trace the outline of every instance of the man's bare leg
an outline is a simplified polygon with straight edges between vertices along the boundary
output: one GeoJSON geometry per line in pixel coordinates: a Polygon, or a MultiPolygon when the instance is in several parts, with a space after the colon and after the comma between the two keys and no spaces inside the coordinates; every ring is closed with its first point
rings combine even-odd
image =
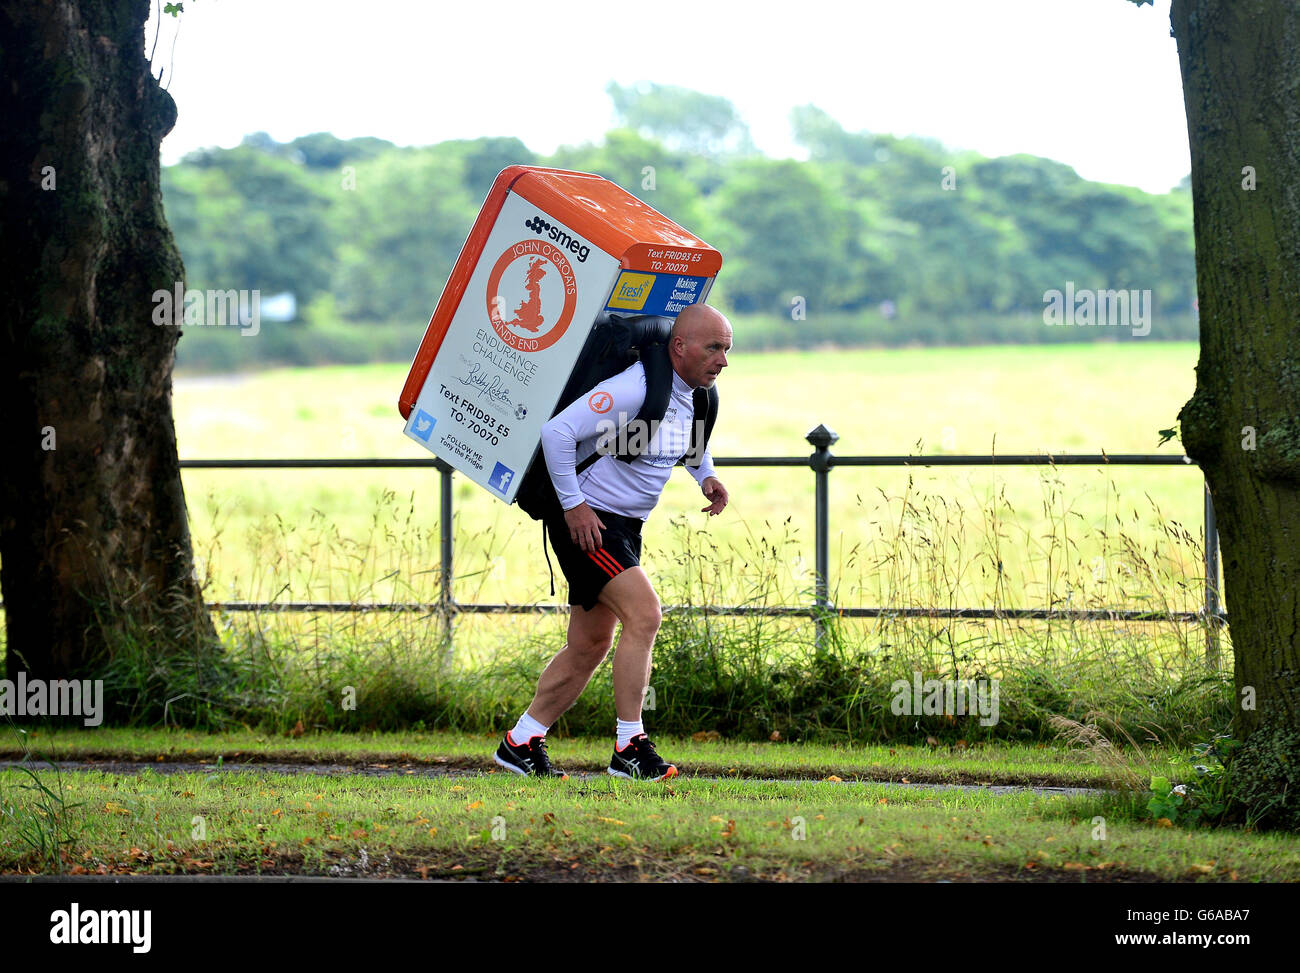
{"type": "Polygon", "coordinates": [[[604,604],[597,603],[589,612],[578,605],[572,606],[566,645],[553,658],[540,677],[536,694],[527,711],[531,717],[546,726],[552,726],[576,701],[611,648],[617,619],[616,613],[604,604]]]}
{"type": "Polygon", "coordinates": [[[613,681],[618,719],[628,722],[640,722],[645,688],[648,684],[651,669],[653,645],[661,623],[661,606],[657,595],[645,571],[639,565],[622,572],[606,584],[601,591],[600,601],[623,623],[613,664],[613,681]]]}

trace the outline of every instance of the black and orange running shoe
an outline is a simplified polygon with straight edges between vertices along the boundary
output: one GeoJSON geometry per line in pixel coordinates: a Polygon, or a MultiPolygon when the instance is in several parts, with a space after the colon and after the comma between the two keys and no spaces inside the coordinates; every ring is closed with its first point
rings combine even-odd
{"type": "Polygon", "coordinates": [[[612,776],[635,780],[659,781],[676,776],[678,772],[675,766],[664,761],[657,753],[653,744],[645,732],[633,737],[622,750],[615,749],[608,772],[612,776]]]}
{"type": "Polygon", "coordinates": [[[549,760],[544,736],[534,736],[524,744],[516,745],[512,741],[508,730],[493,758],[497,764],[516,774],[528,776],[568,778],[569,776],[551,765],[549,760]]]}

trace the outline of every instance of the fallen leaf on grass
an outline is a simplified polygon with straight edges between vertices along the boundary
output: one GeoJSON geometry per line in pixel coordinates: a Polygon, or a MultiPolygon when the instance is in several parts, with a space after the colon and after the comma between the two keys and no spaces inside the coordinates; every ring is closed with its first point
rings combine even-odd
{"type": "Polygon", "coordinates": [[[351,837],[356,838],[364,838],[368,837],[368,833],[363,829],[354,829],[351,833],[351,837]]]}
{"type": "Polygon", "coordinates": [[[598,816],[597,820],[605,823],[623,826],[626,825],[624,821],[618,819],[598,816]]]}
{"type": "Polygon", "coordinates": [[[467,810],[472,810],[480,808],[483,806],[483,802],[481,800],[477,800],[465,806],[467,810]]]}
{"type": "Polygon", "coordinates": [[[835,775],[831,775],[824,779],[828,782],[842,782],[842,778],[835,775]]]}

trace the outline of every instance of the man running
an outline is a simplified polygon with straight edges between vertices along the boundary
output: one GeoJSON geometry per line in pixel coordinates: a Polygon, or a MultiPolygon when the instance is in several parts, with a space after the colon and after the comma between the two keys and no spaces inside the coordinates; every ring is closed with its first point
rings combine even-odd
{"type": "MultiPolygon", "coordinates": [[[[542,449],[564,516],[546,520],[546,530],[570,588],[571,613],[565,645],[542,672],[534,700],[504,738],[493,759],[500,765],[518,774],[567,777],[550,764],[545,745],[545,733],[577,699],[612,646],[616,622],[623,624],[612,669],[617,718],[617,740],[608,773],[621,778],[657,781],[675,776],[678,768],[659,757],[642,724],[642,700],[650,676],[652,648],[662,619],[659,599],[645,571],[639,566],[642,525],[656,504],[672,470],[688,451],[694,418],[693,389],[712,387],[732,345],[732,328],[724,315],[708,305],[692,305],[679,312],[667,343],[673,372],[671,396],[664,417],[643,451],[628,463],[607,452],[578,475],[574,467],[597,450],[599,437],[615,422],[622,426],[639,411],[646,394],[645,371],[640,361],[600,384],[553,417],[542,429],[542,449]]],[[[710,503],[701,510],[717,516],[726,506],[730,495],[716,476],[707,447],[698,466],[687,466],[710,503]]]]}

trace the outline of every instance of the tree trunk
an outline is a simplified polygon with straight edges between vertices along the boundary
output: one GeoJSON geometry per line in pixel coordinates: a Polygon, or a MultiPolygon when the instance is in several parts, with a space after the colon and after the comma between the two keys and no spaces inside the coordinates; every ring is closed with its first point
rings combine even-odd
{"type": "Polygon", "coordinates": [[[24,669],[30,678],[90,677],[96,660],[121,637],[148,635],[153,650],[166,653],[216,640],[192,573],[192,555],[171,410],[171,374],[178,329],[153,324],[153,294],[183,280],[182,262],[162,212],[159,143],[176,121],[175,104],[152,78],[143,47],[149,0],[6,0],[0,7],[0,78],[5,134],[0,156],[0,311],[0,460],[6,468],[0,488],[0,583],[4,596],[8,675],[24,669]]]}
{"type": "Polygon", "coordinates": [[[1233,766],[1248,803],[1268,821],[1300,828],[1300,6],[1268,0],[1174,0],[1170,17],[1178,45],[1190,140],[1200,323],[1200,355],[1195,393],[1179,414],[1185,452],[1204,469],[1214,500],[1220,530],[1237,695],[1234,736],[1245,742],[1233,766]]]}

